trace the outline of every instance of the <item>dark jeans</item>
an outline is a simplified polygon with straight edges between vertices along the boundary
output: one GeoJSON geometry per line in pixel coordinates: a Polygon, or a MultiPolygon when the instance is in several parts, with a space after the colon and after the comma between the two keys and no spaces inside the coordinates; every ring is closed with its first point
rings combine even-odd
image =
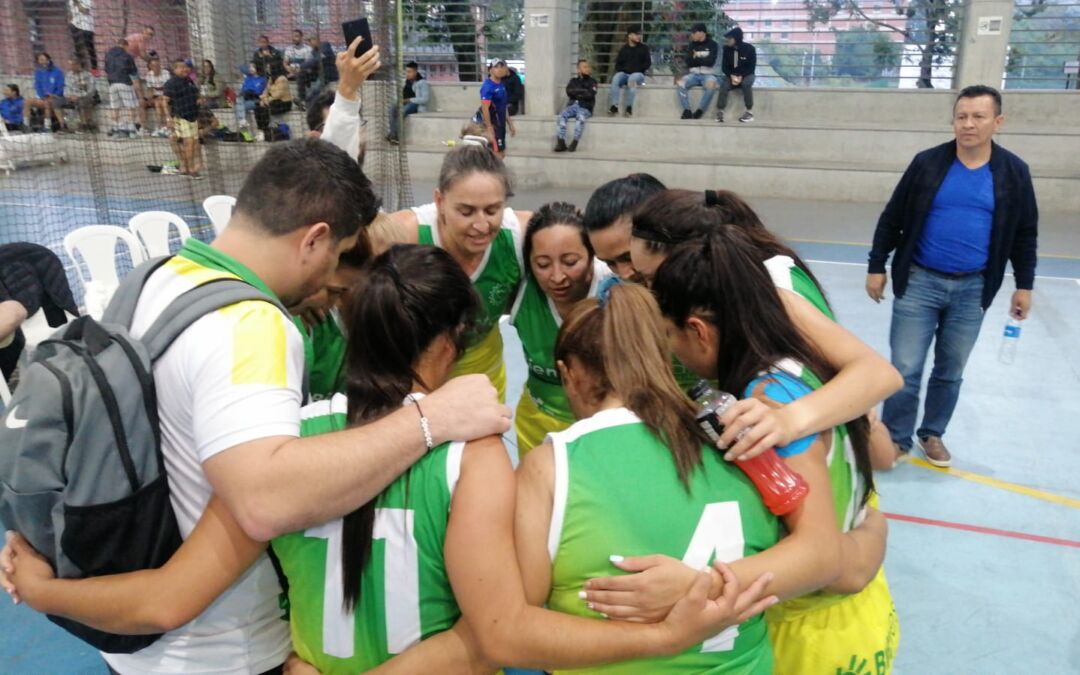
{"type": "MultiPolygon", "coordinates": [[[[398,139],[400,128],[399,130],[398,106],[391,106],[389,112],[389,134],[391,138],[398,139]]],[[[409,103],[404,106],[403,114],[405,118],[419,112],[419,106],[414,103],[409,103]]]]}
{"type": "Polygon", "coordinates": [[[85,31],[69,24],[74,46],[75,57],[82,63],[85,68],[92,69],[98,69],[98,62],[94,40],[94,31],[85,31]]]}
{"type": "Polygon", "coordinates": [[[943,436],[957,404],[964,368],[978,336],[984,314],[981,304],[984,279],[981,273],[958,277],[948,276],[913,264],[905,294],[894,300],[890,336],[892,363],[905,379],[903,388],[885,401],[882,418],[894,442],[910,450],[913,432],[922,439],[928,436],[943,436]],[[923,371],[930,345],[934,341],[934,362],[927,389],[922,422],[916,433],[915,427],[923,371]]]}
{"type": "Polygon", "coordinates": [[[755,79],[755,75],[746,75],[740,84],[733,87],[731,81],[730,76],[722,76],[719,81],[717,108],[718,113],[726,109],[728,98],[730,90],[737,87],[742,89],[746,111],[750,111],[753,107],[753,84],[755,79]]]}

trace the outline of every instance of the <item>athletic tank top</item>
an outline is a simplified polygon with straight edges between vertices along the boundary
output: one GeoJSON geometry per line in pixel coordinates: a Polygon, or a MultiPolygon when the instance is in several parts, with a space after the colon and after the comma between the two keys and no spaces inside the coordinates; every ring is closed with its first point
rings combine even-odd
{"type": "MultiPolygon", "coordinates": [[[[857,469],[853,445],[846,425],[838,425],[832,429],[832,437],[826,459],[831,486],[838,526],[842,532],[847,532],[858,524],[866,487],[857,469]]],[[[851,596],[820,591],[788,600],[767,610],[767,616],[772,620],[784,620],[841,601],[851,596]]],[[[824,385],[817,375],[793,359],[786,359],[776,364],[771,372],[785,374],[795,378],[813,391],[824,385]]]]}
{"type": "MultiPolygon", "coordinates": [[[[728,562],[763,551],[777,543],[780,535],[780,523],[764,506],[753,484],[714,449],[702,448],[702,464],[691,474],[689,492],[679,479],[671,453],[629,409],[619,407],[601,412],[549,437],[554,449],[555,477],[553,510],[548,545],[553,565],[549,608],[569,614],[598,618],[577,595],[587,579],[619,573],[608,561],[612,554],[631,556],[658,553],[674,557],[697,569],[717,559],[728,562]]],[[[618,673],[628,675],[682,672],[769,675],[773,661],[763,618],[759,615],[673,657],[646,659],[610,666],[581,669],[573,673],[618,673]]]]}
{"type": "MultiPolygon", "coordinates": [[[[352,674],[374,668],[421,640],[452,627],[460,615],[445,569],[443,550],[451,500],[459,474],[464,443],[447,443],[434,448],[377,496],[371,557],[362,574],[360,598],[352,612],[344,612],[341,558],[343,519],[276,538],[272,544],[289,582],[290,621],[294,649],[298,655],[324,673],[352,674]]],[[[307,436],[339,430],[347,426],[347,400],[339,393],[331,399],[304,407],[301,434],[307,436]]]]}
{"type": "Polygon", "coordinates": [[[763,262],[775,286],[795,293],[801,296],[817,308],[830,319],[835,320],[834,315],[826,300],[822,291],[804,270],[799,267],[791,257],[777,255],[763,262]]]}
{"type": "MultiPolygon", "coordinates": [[[[570,422],[575,421],[555,363],[554,352],[556,340],[562,321],[555,304],[543,291],[538,283],[531,275],[527,275],[512,309],[510,323],[516,328],[523,347],[527,368],[526,392],[541,411],[559,420],[570,422]]],[[[592,280],[587,297],[595,299],[600,282],[611,274],[606,264],[593,260],[592,280]]]]}
{"type": "MultiPolygon", "coordinates": [[[[508,207],[504,210],[502,226],[489,246],[480,264],[470,277],[481,299],[481,309],[477,318],[470,346],[477,344],[492,330],[497,328],[499,319],[507,310],[509,301],[523,276],[521,228],[514,210],[508,207]]],[[[438,232],[436,207],[434,203],[412,208],[419,223],[419,244],[444,248],[438,232]]]]}

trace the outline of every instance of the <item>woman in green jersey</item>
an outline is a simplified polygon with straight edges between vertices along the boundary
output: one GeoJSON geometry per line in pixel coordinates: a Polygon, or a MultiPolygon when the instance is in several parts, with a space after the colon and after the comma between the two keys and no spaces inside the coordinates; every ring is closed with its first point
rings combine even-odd
{"type": "MultiPolygon", "coordinates": [[[[721,226],[741,229],[778,290],[789,316],[840,374],[838,380],[790,406],[774,410],[753,400],[742,401],[723,417],[728,428],[720,442],[732,445],[729,457],[752,457],[775,445],[783,445],[811,433],[821,431],[863,415],[903,384],[897,371],[875,351],[838,325],[820,284],[804,261],[765,226],[750,206],[731,191],[706,191],[668,190],[653,196],[635,212],[630,252],[635,268],[648,284],[661,264],[677,244],[699,237],[721,226]],[[743,430],[752,425],[752,429],[738,438],[743,430]]],[[[877,423],[871,448],[874,468],[891,468],[897,459],[896,451],[883,426],[877,423]]]]}
{"type": "Polygon", "coordinates": [[[499,391],[501,400],[505,400],[506,374],[499,320],[508,310],[523,276],[522,247],[522,224],[529,220],[532,213],[514,210],[506,205],[511,190],[509,174],[503,162],[485,147],[468,145],[453,148],[443,160],[433,202],[392,214],[401,229],[397,241],[435,246],[446,250],[467,274],[479,294],[481,306],[466,344],[452,375],[476,373],[487,375],[499,391]]]}
{"type": "Polygon", "coordinates": [[[548,433],[563,430],[574,421],[555,363],[554,354],[556,335],[565,318],[576,304],[587,297],[595,297],[600,282],[611,274],[605,265],[596,260],[583,223],[583,215],[572,204],[555,202],[539,208],[530,219],[524,235],[523,256],[526,263],[526,277],[512,309],[510,322],[516,329],[522,344],[527,368],[527,379],[514,416],[520,457],[542,442],[548,433]]]}
{"type": "MultiPolygon", "coordinates": [[[[344,518],[276,539],[273,546],[289,582],[290,618],[295,652],[324,673],[354,673],[379,667],[380,672],[493,672],[497,663],[543,668],[587,666],[614,660],[675,653],[756,613],[770,600],[759,601],[767,576],[740,595],[735,577],[721,568],[730,585],[720,602],[707,600],[710,575],[698,571],[692,589],[660,625],[633,625],[572,617],[527,605],[514,545],[515,478],[499,436],[472,443],[448,443],[435,447],[401,477],[386,476],[389,486],[372,502],[344,518]]],[[[433,247],[396,246],[373,261],[347,310],[349,345],[346,397],[342,395],[304,407],[302,433],[310,435],[376,419],[406,405],[415,406],[420,427],[425,426],[423,395],[448,379],[478,300],[468,277],[447,253],[433,247]]],[[[265,546],[247,538],[216,500],[174,557],[161,569],[83,580],[55,580],[48,565],[17,539],[15,585],[28,603],[111,632],[154,633],[195,616],[246,569],[265,546]],[[89,606],[80,600],[79,587],[111,585],[108,603],[89,606]]]]}
{"type": "MultiPolygon", "coordinates": [[[[751,239],[741,229],[719,228],[674,250],[657,270],[652,285],[667,324],[672,350],[698,375],[717,378],[721,389],[781,406],[805,399],[839,376],[820,349],[805,335],[780,299],[751,239]]],[[[878,672],[889,672],[899,637],[899,625],[881,565],[884,558],[884,521],[880,513],[868,503],[873,491],[866,420],[862,418],[776,448],[791,465],[812,466],[827,472],[827,482],[820,484],[808,479],[812,491],[830,488],[838,527],[849,535],[842,537],[845,582],[833,588],[845,593],[821,592],[786,601],[766,613],[779,673],[830,673],[848,670],[851,663],[872,663],[878,672]]]]}
{"type": "MultiPolygon", "coordinates": [[[[769,591],[785,598],[826,586],[838,578],[840,543],[827,490],[811,490],[804,503],[783,521],[794,533],[779,544],[780,522],[767,510],[747,477],[710,445],[695,421],[696,406],[680,391],[670,369],[662,322],[654,300],[644,287],[626,283],[601,294],[602,303],[590,299],[577,304],[560,329],[555,355],[571,406],[580,421],[528,453],[519,469],[517,540],[529,601],[571,614],[596,617],[618,608],[618,598],[606,597],[613,607],[590,606],[582,598],[587,580],[609,571],[612,560],[626,555],[675,558],[695,570],[712,559],[728,561],[737,575],[755,576],[763,569],[776,570],[769,591]]],[[[588,672],[648,673],[669,672],[772,674],[772,655],[762,620],[752,619],[735,630],[716,635],[669,660],[643,660],[588,672]]],[[[828,478],[822,466],[799,467],[812,485],[827,485],[828,478]]],[[[656,621],[667,614],[670,603],[660,613],[638,618],[656,621]]],[[[659,592],[671,587],[666,583],[651,590],[659,592]]]]}

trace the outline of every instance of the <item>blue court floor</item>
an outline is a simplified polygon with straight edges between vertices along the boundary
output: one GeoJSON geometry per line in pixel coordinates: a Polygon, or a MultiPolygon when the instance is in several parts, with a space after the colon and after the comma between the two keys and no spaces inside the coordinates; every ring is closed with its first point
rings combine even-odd
{"type": "MultiPolygon", "coordinates": [[[[969,362],[960,402],[946,438],[954,456],[953,471],[933,470],[917,459],[877,478],[884,511],[891,517],[886,570],[901,621],[901,639],[895,670],[900,675],[978,675],[1061,674],[1080,672],[1080,444],[1080,263],[1076,216],[1058,216],[1059,229],[1046,235],[1053,246],[1043,249],[1031,318],[1025,322],[1015,364],[1005,366],[996,360],[1012,282],[1010,276],[985,319],[982,334],[969,362]]],[[[801,203],[760,208],[767,222],[792,240],[824,284],[841,323],[886,355],[891,302],[874,305],[863,292],[865,252],[873,225],[861,210],[854,224],[851,205],[801,203]],[[786,210],[817,213],[813,227],[797,228],[777,222],[786,210]]],[[[105,673],[96,653],[34,613],[0,598],[0,673],[105,673]]],[[[516,403],[525,373],[517,337],[504,324],[509,372],[508,401],[516,403]]],[[[519,208],[532,208],[542,195],[519,195],[519,208]]]]}

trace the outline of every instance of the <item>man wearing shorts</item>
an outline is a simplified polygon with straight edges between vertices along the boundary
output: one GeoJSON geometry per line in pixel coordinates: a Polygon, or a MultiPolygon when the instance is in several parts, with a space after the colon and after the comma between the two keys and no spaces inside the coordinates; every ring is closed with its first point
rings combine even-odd
{"type": "Polygon", "coordinates": [[[164,84],[162,95],[167,102],[170,117],[168,122],[171,144],[180,164],[180,174],[197,180],[203,178],[199,172],[202,168],[201,155],[198,137],[198,86],[188,77],[189,67],[183,59],[178,59],[174,64],[172,77],[164,84]]]}
{"type": "Polygon", "coordinates": [[[515,133],[513,123],[507,115],[508,95],[502,81],[509,73],[506,62],[502,60],[494,60],[489,67],[489,78],[481,85],[481,107],[474,121],[484,123],[486,134],[493,150],[501,159],[504,155],[506,148],[506,133],[508,128],[512,137],[515,133]]]}
{"type": "Polygon", "coordinates": [[[127,138],[135,135],[134,112],[138,105],[133,85],[139,74],[133,57],[128,51],[127,39],[120,39],[114,47],[106,54],[105,63],[106,73],[109,85],[109,100],[113,118],[113,127],[108,136],[119,138],[127,138]]]}

